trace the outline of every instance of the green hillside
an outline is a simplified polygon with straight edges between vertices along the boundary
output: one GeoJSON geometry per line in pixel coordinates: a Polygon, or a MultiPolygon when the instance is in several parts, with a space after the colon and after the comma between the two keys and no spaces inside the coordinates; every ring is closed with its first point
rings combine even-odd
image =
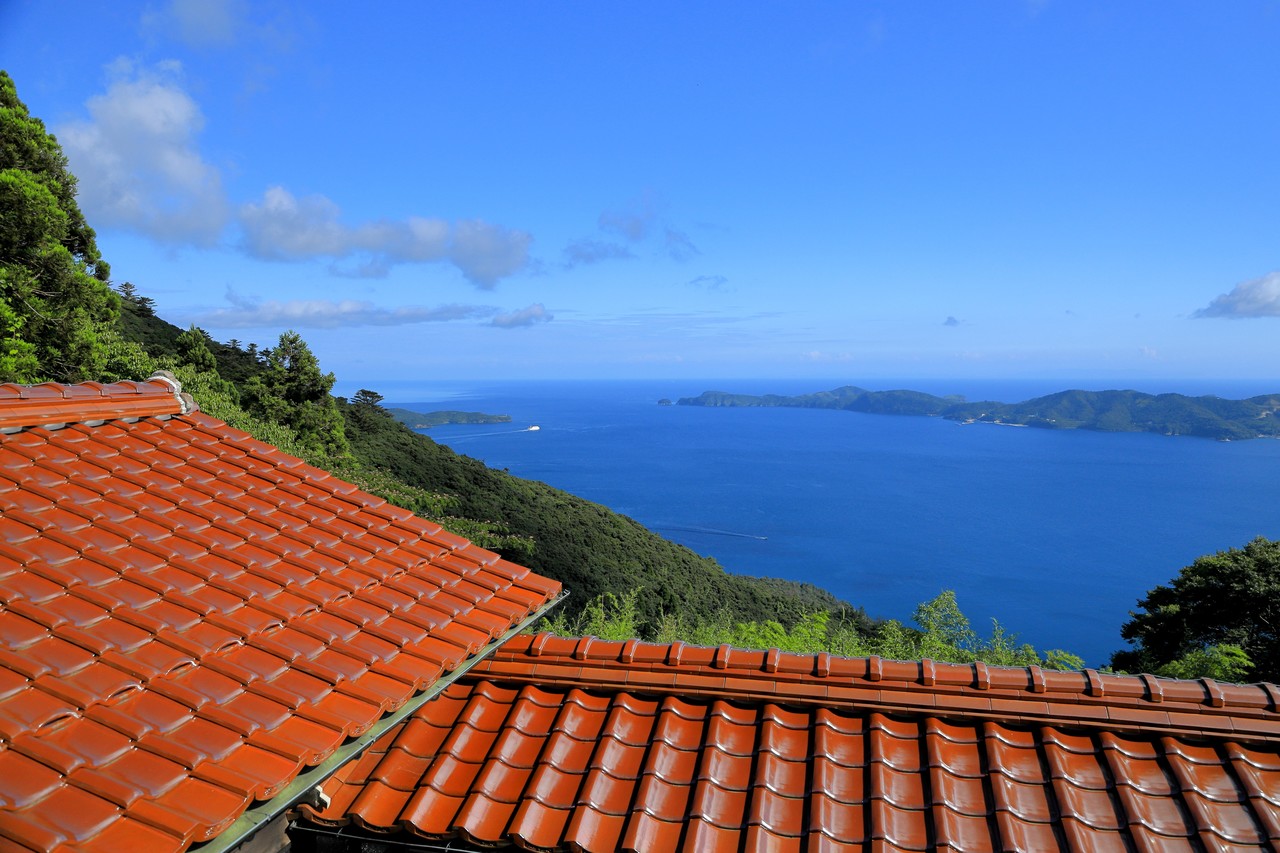
{"type": "Polygon", "coordinates": [[[1213,396],[1192,397],[1173,393],[1155,395],[1129,390],[1088,391],[1068,390],[1018,403],[966,402],[956,397],[941,397],[910,390],[871,391],[851,385],[832,390],[797,396],[735,394],[711,390],[696,397],[679,399],[678,405],[713,407],[788,407],[836,409],[876,414],[937,416],[964,423],[989,423],[1053,429],[1081,429],[1115,432],[1148,432],[1229,440],[1280,436],[1280,394],[1259,396],[1243,400],[1229,400],[1213,396]]]}

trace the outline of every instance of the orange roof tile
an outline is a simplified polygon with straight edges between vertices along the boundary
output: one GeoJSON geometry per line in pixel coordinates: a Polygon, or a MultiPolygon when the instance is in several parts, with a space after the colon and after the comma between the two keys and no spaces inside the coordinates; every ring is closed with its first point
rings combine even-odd
{"type": "Polygon", "coordinates": [[[273,796],[442,678],[473,664],[479,654],[558,597],[560,586],[199,412],[171,378],[101,385],[0,386],[0,849],[177,851],[220,834],[254,802],[273,796]]]}
{"type": "Polygon", "coordinates": [[[1276,685],[1233,685],[1127,676],[806,655],[540,636],[515,638],[324,784],[327,806],[301,806],[296,849],[306,850],[307,828],[358,838],[387,833],[543,850],[915,850],[1276,849],[1280,844],[1280,712],[1276,685]]]}

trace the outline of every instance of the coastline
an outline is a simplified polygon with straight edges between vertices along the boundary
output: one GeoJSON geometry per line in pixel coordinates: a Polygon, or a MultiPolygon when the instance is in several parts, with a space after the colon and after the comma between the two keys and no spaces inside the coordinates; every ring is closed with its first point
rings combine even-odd
{"type": "Polygon", "coordinates": [[[523,478],[540,480],[633,518],[667,538],[717,560],[730,573],[812,582],[876,615],[909,621],[916,604],[952,587],[976,626],[987,626],[991,617],[1038,648],[1067,648],[1098,666],[1123,645],[1118,629],[1139,598],[1202,554],[1240,545],[1261,534],[1280,539],[1280,522],[1268,508],[1280,503],[1280,446],[1273,442],[1168,442],[1160,434],[1047,430],[953,430],[931,417],[862,417],[805,409],[708,409],[654,405],[657,399],[705,381],[513,382],[471,387],[476,407],[509,412],[517,424],[539,423],[541,432],[500,434],[502,427],[437,427],[429,434],[439,444],[464,435],[456,450],[523,478]],[[763,540],[668,529],[676,526],[750,532],[763,540]]]}

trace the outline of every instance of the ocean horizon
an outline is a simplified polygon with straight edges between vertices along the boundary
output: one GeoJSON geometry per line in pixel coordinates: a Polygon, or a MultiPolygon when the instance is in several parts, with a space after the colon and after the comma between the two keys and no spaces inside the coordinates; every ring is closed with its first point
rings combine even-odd
{"type": "Polygon", "coordinates": [[[1236,398],[1280,391],[1280,382],[1229,380],[1001,380],[866,380],[825,384],[812,380],[681,380],[665,380],[378,383],[385,404],[419,410],[454,409],[511,415],[511,424],[441,426],[422,431],[439,443],[520,477],[538,480],[613,509],[737,573],[815,583],[874,616],[910,621],[915,605],[951,588],[976,631],[989,634],[992,620],[1038,649],[1064,648],[1099,666],[1121,647],[1120,627],[1141,596],[1201,555],[1239,546],[1259,535],[1279,539],[1280,442],[1265,439],[1231,442],[1140,433],[1011,429],[930,418],[805,409],[659,406],[657,402],[706,392],[800,394],[853,383],[876,391],[900,388],[1010,402],[1072,388],[1099,390],[1115,388],[1236,398]]]}

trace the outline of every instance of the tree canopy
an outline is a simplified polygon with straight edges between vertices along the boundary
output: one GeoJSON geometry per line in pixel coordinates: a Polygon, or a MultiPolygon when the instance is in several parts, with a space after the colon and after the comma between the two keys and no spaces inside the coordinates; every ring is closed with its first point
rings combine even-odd
{"type": "Polygon", "coordinates": [[[1201,557],[1182,569],[1169,585],[1157,586],[1138,602],[1140,610],[1122,627],[1121,634],[1134,648],[1114,653],[1111,664],[1118,669],[1161,673],[1179,677],[1206,675],[1242,680],[1280,681],[1280,542],[1258,537],[1240,549],[1235,548],[1201,557]]]}
{"type": "Polygon", "coordinates": [[[109,267],[100,256],[94,235],[75,201],[76,182],[57,141],[18,99],[15,85],[7,73],[0,71],[0,381],[32,382],[49,379],[73,382],[97,378],[104,372],[120,301],[108,285],[109,267]]]}
{"type": "Polygon", "coordinates": [[[1038,665],[1049,669],[1072,670],[1084,667],[1082,658],[1058,649],[1039,654],[1030,644],[1019,644],[994,620],[990,639],[979,637],[959,608],[954,591],[946,590],[915,608],[915,628],[893,620],[873,624],[858,614],[818,609],[802,613],[790,627],[775,619],[743,621],[724,607],[709,618],[680,612],[664,613],[655,623],[646,620],[639,607],[639,589],[620,594],[606,592],[589,602],[575,615],[561,610],[546,621],[546,629],[563,636],[592,635],[609,641],[640,637],[666,643],[682,641],[704,646],[728,645],[739,648],[778,650],[799,653],[826,652],[843,656],[877,655],[896,660],[928,659],[957,663],[983,662],[1004,667],[1038,665]]]}
{"type": "Polygon", "coordinates": [[[330,394],[335,381],[335,374],[322,372],[317,358],[297,331],[287,331],[280,336],[277,346],[263,352],[263,369],[249,378],[242,395],[247,409],[255,415],[287,425],[296,432],[300,441],[313,452],[324,456],[341,457],[350,451],[344,432],[344,420],[335,400],[330,394]]]}

